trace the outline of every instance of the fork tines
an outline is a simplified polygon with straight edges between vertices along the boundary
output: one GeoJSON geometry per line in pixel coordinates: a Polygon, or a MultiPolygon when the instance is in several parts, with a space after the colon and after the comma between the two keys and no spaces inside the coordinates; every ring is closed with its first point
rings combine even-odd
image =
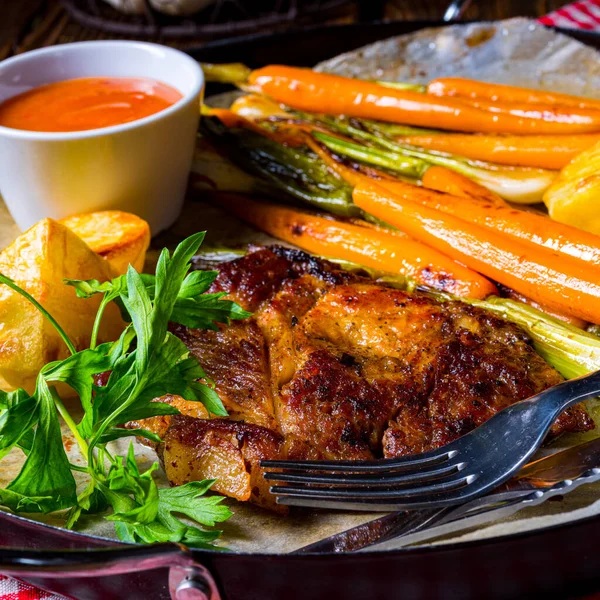
{"type": "Polygon", "coordinates": [[[335,472],[342,471],[348,473],[356,472],[360,473],[375,472],[392,472],[425,468],[443,463],[456,456],[457,450],[428,452],[420,455],[389,459],[360,461],[343,460],[337,461],[270,460],[262,461],[261,466],[267,469],[279,469],[300,472],[324,471],[335,472]]]}
{"type": "Polygon", "coordinates": [[[271,492],[278,496],[277,503],[322,507],[364,510],[367,506],[382,510],[391,502],[394,510],[400,504],[411,505],[416,502],[429,504],[436,499],[467,485],[473,480],[475,476],[462,473],[466,464],[460,461],[456,450],[437,451],[417,456],[373,461],[263,461],[260,465],[269,470],[264,474],[267,480],[279,484],[272,487],[271,492]]]}

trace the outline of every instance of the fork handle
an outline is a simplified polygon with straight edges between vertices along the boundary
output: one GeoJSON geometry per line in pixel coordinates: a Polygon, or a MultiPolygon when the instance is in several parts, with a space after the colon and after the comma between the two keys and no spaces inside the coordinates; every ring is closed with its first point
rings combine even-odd
{"type": "Polygon", "coordinates": [[[600,370],[590,374],[558,384],[523,402],[524,404],[528,403],[535,406],[536,410],[540,411],[542,417],[547,423],[547,430],[550,428],[556,419],[563,411],[572,406],[583,401],[600,395],[600,370]]]}

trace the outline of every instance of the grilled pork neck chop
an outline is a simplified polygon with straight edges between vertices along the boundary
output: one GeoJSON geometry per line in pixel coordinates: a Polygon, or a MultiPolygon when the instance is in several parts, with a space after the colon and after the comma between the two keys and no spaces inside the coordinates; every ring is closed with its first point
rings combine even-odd
{"type": "MultiPolygon", "coordinates": [[[[563,378],[535,352],[527,335],[522,329],[489,313],[460,302],[439,302],[424,294],[404,292],[341,270],[331,263],[294,250],[274,247],[252,248],[245,257],[223,265],[210,291],[224,291],[254,316],[213,331],[193,330],[173,324],[172,332],[181,338],[211,377],[230,417],[211,420],[201,404],[174,397],[160,399],[175,404],[183,415],[148,419],[136,425],[158,432],[164,442],[157,449],[171,484],[178,485],[197,479],[216,478],[215,491],[280,511],[285,507],[276,505],[259,468],[259,460],[268,458],[367,459],[415,454],[441,446],[472,430],[502,408],[560,382],[563,378]]],[[[552,433],[589,430],[594,426],[583,405],[565,411],[553,427],[552,433]]]]}

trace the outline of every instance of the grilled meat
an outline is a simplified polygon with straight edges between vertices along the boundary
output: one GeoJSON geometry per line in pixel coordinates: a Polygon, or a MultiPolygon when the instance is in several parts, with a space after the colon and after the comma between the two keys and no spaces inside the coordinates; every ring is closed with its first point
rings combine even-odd
{"type": "MultiPolygon", "coordinates": [[[[277,508],[258,465],[262,458],[365,459],[413,454],[439,447],[472,430],[502,408],[560,382],[562,377],[535,352],[524,330],[493,315],[460,302],[439,302],[424,294],[412,294],[375,283],[371,279],[339,270],[335,265],[294,250],[274,247],[252,249],[245,257],[223,265],[211,291],[222,291],[254,314],[250,319],[211,331],[192,330],[174,324],[171,329],[187,345],[216,384],[216,389],[230,414],[228,419],[208,419],[199,413],[198,404],[171,397],[184,416],[149,419],[142,426],[160,432],[164,441],[157,449],[170,481],[178,485],[194,479],[217,478],[216,490],[240,500],[248,500],[269,508],[277,508]]],[[[588,430],[594,426],[583,405],[568,409],[555,424],[551,433],[588,430]]]]}

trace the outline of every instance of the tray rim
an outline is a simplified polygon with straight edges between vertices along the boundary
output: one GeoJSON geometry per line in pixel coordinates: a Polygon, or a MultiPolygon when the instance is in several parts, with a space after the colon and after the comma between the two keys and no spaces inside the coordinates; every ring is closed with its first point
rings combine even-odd
{"type": "MultiPolygon", "coordinates": [[[[297,555],[286,553],[232,551],[228,552],[191,548],[190,552],[200,560],[218,556],[221,560],[230,558],[245,557],[284,560],[327,557],[329,559],[344,560],[351,556],[366,560],[382,556],[391,557],[458,551],[476,546],[481,547],[531,538],[542,535],[592,523],[600,523],[600,514],[580,517],[566,522],[551,524],[529,530],[498,535],[482,539],[451,542],[437,545],[416,545],[403,548],[387,550],[368,550],[352,553],[314,552],[297,555]]],[[[407,26],[407,33],[431,27],[441,27],[458,23],[448,23],[441,20],[426,19],[414,21],[399,20],[344,24],[314,25],[269,33],[259,32],[211,41],[201,46],[191,46],[183,50],[195,58],[203,53],[234,47],[241,44],[280,39],[289,42],[289,35],[308,35],[316,33],[359,30],[367,27],[375,30],[390,29],[396,26],[407,26]]],[[[135,544],[93,534],[70,530],[2,510],[0,510],[0,522],[5,520],[15,522],[21,527],[44,530],[51,534],[84,542],[88,541],[97,544],[90,548],[103,548],[107,551],[114,550],[116,554],[122,549],[145,548],[148,544],[135,544]]],[[[592,46],[592,42],[600,43],[600,32],[594,32],[544,26],[592,46]]],[[[81,549],[56,548],[39,548],[40,557],[44,554],[58,556],[81,551],[81,549]]],[[[0,546],[0,572],[2,568],[2,553],[4,549],[14,551],[22,550],[30,552],[31,548],[12,546],[0,546]]],[[[483,22],[493,23],[495,21],[461,21],[460,24],[483,22]]],[[[389,37],[401,34],[390,33],[389,37]]]]}

